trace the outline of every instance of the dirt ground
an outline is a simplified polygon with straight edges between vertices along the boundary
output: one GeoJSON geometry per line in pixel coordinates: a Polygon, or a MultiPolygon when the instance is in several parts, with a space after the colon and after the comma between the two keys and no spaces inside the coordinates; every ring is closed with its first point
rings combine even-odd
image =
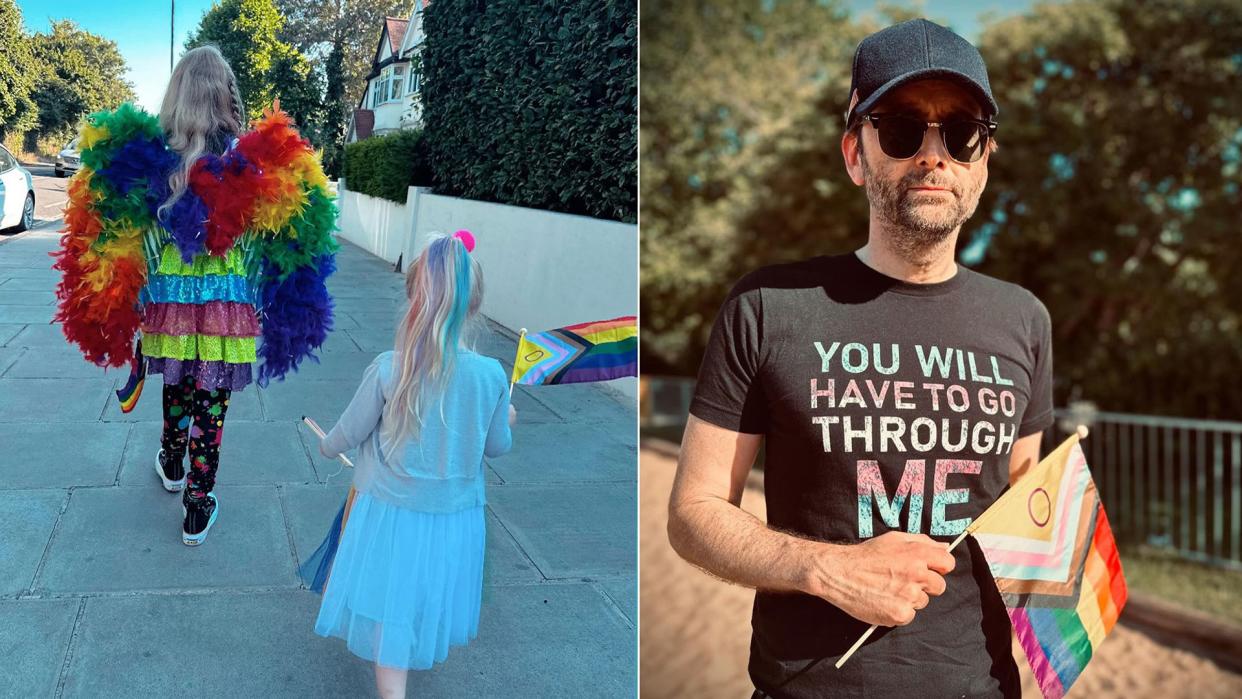
{"type": "MultiPolygon", "coordinates": [[[[685,563],[669,546],[666,534],[667,501],[675,469],[675,459],[651,449],[642,449],[640,459],[641,584],[640,679],[642,698],[747,697],[752,689],[746,672],[753,591],[719,581],[685,563]]],[[[1097,699],[1153,697],[1242,697],[1242,677],[1184,650],[1158,642],[1122,623],[1114,629],[1071,690],[1070,695],[1097,699]]],[[[762,519],[766,516],[761,490],[748,488],[743,498],[743,507],[762,519]]],[[[1024,697],[1041,697],[1018,646],[1014,647],[1023,675],[1024,697]]]]}

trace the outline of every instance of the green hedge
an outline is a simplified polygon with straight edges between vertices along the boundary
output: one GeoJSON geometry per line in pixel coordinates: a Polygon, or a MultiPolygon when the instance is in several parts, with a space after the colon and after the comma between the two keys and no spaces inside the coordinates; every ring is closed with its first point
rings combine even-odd
{"type": "Polygon", "coordinates": [[[344,177],[347,189],[405,204],[408,186],[432,186],[434,182],[430,172],[424,146],[425,140],[419,131],[403,130],[393,134],[368,138],[345,146],[344,177]]]}
{"type": "Polygon", "coordinates": [[[424,124],[431,167],[436,176],[437,191],[452,195],[630,222],[636,221],[637,185],[637,4],[631,0],[490,0],[486,2],[432,2],[423,18],[427,39],[422,51],[424,124]]]}

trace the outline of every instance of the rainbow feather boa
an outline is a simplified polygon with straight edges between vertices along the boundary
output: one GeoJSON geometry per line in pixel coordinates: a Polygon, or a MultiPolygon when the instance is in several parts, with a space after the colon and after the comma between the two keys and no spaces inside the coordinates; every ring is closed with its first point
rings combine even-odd
{"type": "Polygon", "coordinates": [[[254,252],[248,273],[255,281],[262,332],[258,384],[282,378],[321,346],[332,327],[332,303],[325,282],[334,269],[336,207],[316,154],[276,102],[223,156],[211,154],[200,157],[192,168],[186,193],[161,217],[156,212],[169,194],[168,173],[180,163],[179,156],[166,145],[157,118],[129,104],[90,116],[79,142],[82,167],[69,183],[62,236],[54,267],[62,272],[56,317],[68,340],[78,345],[87,359],[100,366],[121,366],[133,359],[133,341],[141,322],[139,300],[150,266],[161,264],[144,240],[152,236],[174,244],[187,265],[203,253],[224,259],[243,237],[254,252]]]}

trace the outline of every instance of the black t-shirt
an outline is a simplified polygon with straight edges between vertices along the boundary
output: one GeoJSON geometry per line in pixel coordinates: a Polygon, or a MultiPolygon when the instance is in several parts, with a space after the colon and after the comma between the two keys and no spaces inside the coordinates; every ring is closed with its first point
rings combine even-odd
{"type": "MultiPolygon", "coordinates": [[[[887,277],[850,253],[759,269],[736,284],[717,317],[700,371],[691,414],[728,430],[765,435],[764,487],[769,526],[816,540],[851,544],[896,529],[952,542],[1008,485],[1009,454],[1016,439],[1044,430],[1053,424],[1051,322],[1044,304],[1023,288],[961,267],[943,283],[917,284],[887,277]]],[[[1010,643],[1010,624],[986,564],[970,537],[955,549],[956,567],[946,578],[947,589],[905,627],[880,628],[839,671],[833,664],[869,626],[814,595],[756,592],[749,673],[757,688],[778,697],[1020,696],[1019,681],[1010,643]]]]}

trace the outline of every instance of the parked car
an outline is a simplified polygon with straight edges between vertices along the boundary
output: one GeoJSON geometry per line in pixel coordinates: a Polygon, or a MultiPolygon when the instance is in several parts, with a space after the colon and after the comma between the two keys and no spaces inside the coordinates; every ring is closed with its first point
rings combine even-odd
{"type": "Polygon", "coordinates": [[[79,138],[74,138],[67,146],[58,153],[54,168],[56,177],[63,177],[70,171],[75,172],[80,168],[80,161],[78,149],[79,138]]]}
{"type": "Polygon", "coordinates": [[[31,228],[34,224],[35,198],[31,173],[20,165],[15,157],[4,147],[0,145],[0,229],[15,227],[18,232],[31,228]]]}

